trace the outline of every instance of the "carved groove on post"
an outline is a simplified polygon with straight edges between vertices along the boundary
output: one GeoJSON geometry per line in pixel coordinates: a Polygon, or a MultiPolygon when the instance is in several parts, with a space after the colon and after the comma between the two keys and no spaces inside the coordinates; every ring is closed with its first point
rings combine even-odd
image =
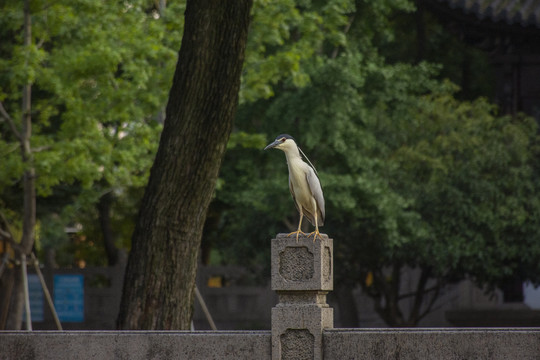
{"type": "Polygon", "coordinates": [[[323,258],[328,261],[323,261],[323,271],[322,269],[323,276],[325,280],[330,281],[333,276],[332,269],[333,269],[332,264],[332,253],[329,247],[327,245],[324,249],[325,254],[323,258]]]}
{"type": "Polygon", "coordinates": [[[280,335],[282,354],[282,359],[299,360],[310,360],[314,358],[314,348],[315,336],[305,329],[287,329],[284,333],[280,335]]]}
{"type": "Polygon", "coordinates": [[[280,259],[279,272],[284,279],[294,281],[298,281],[307,280],[313,278],[314,272],[314,254],[307,249],[304,245],[300,247],[287,247],[284,251],[280,252],[280,259]]]}

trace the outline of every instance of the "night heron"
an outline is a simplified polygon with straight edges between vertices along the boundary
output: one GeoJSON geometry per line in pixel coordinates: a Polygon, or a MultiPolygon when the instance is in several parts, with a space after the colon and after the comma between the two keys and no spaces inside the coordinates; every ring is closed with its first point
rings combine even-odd
{"type": "MultiPolygon", "coordinates": [[[[289,173],[289,188],[295,204],[300,214],[298,230],[287,235],[289,236],[296,234],[297,241],[300,233],[307,235],[301,231],[301,227],[303,216],[306,216],[310,223],[315,226],[315,231],[309,234],[308,238],[313,235],[313,242],[317,236],[322,239],[319,231],[319,225],[323,227],[325,214],[324,198],[320,182],[313,167],[304,162],[300,155],[301,151],[292,137],[286,134],[283,134],[276,137],[275,141],[265,147],[265,150],[272,148],[280,149],[285,153],[287,161],[289,173]]],[[[309,161],[306,156],[306,160],[309,161]]]]}

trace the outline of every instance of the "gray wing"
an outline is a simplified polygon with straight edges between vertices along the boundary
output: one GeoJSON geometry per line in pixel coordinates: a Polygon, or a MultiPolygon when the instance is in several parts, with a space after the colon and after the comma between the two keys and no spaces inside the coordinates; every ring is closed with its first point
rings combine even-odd
{"type": "Polygon", "coordinates": [[[324,224],[325,216],[325,206],[322,188],[319,180],[313,169],[309,166],[309,170],[306,176],[307,182],[310,188],[312,194],[316,201],[318,214],[317,213],[318,221],[318,225],[321,226],[324,224]]]}
{"type": "Polygon", "coordinates": [[[296,209],[297,207],[298,212],[301,212],[301,209],[300,209],[298,204],[296,200],[295,194],[292,182],[289,175],[289,189],[294,202],[296,209]]]}

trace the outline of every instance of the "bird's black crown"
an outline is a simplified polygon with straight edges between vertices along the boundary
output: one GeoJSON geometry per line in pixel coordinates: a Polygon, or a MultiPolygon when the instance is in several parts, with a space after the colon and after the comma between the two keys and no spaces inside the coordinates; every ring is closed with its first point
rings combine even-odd
{"type": "Polygon", "coordinates": [[[282,134],[278,135],[275,139],[275,140],[279,140],[283,138],[290,139],[291,139],[296,142],[296,141],[291,135],[285,134],[282,134]]]}

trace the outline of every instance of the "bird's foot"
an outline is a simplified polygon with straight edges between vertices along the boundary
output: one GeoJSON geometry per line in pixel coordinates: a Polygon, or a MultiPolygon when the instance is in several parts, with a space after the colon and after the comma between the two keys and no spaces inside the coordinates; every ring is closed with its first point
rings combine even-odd
{"type": "Polygon", "coordinates": [[[289,237],[294,234],[296,234],[296,240],[298,243],[298,238],[300,233],[304,235],[306,235],[305,233],[299,230],[298,231],[292,232],[287,235],[287,237],[289,237]]]}
{"type": "Polygon", "coordinates": [[[313,235],[313,242],[315,242],[317,235],[322,241],[322,237],[319,231],[318,230],[314,230],[316,231],[310,233],[308,236],[308,238],[313,235]]]}

